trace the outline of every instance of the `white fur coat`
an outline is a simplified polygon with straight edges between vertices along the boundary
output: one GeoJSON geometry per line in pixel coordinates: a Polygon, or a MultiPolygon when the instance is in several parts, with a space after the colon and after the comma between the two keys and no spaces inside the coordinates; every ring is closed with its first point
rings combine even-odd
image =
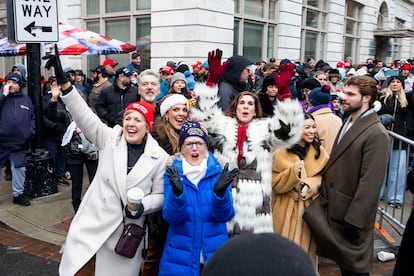
{"type": "Polygon", "coordinates": [[[235,217],[228,225],[229,234],[238,234],[248,232],[258,233],[267,232],[273,232],[272,218],[270,204],[271,194],[272,154],[276,149],[289,146],[299,141],[302,133],[303,117],[303,112],[297,100],[278,102],[274,117],[268,118],[254,119],[249,123],[247,131],[247,138],[243,145],[244,160],[237,164],[238,149],[237,144],[238,123],[236,118],[225,116],[223,112],[217,105],[219,99],[217,95],[217,87],[209,87],[204,84],[196,84],[195,91],[198,98],[199,107],[191,110],[192,117],[204,122],[209,132],[211,145],[214,149],[214,153],[217,158],[228,160],[230,169],[239,167],[239,174],[233,186],[233,193],[235,209],[235,217]],[[281,128],[280,120],[290,127],[289,138],[285,140],[278,139],[273,132],[281,128]]]}

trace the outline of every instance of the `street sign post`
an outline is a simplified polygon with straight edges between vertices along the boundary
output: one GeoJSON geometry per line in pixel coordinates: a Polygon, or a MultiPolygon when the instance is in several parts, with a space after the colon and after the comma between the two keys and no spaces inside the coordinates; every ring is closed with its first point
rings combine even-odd
{"type": "Polygon", "coordinates": [[[59,39],[58,23],[57,0],[14,0],[13,3],[15,34],[15,38],[16,42],[30,43],[39,42],[57,42],[59,39]]]}

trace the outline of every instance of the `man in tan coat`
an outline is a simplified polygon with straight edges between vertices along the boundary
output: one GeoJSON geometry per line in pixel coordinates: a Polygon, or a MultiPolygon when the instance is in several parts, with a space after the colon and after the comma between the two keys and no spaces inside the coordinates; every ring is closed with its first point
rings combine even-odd
{"type": "Polygon", "coordinates": [[[312,114],[315,119],[318,133],[321,144],[330,155],[334,142],[337,135],[342,125],[342,120],[337,116],[333,113],[330,102],[331,98],[329,85],[326,85],[312,89],[308,96],[308,108],[307,112],[312,114]]]}
{"type": "Polygon", "coordinates": [[[369,76],[358,76],[347,80],[344,85],[343,107],[345,111],[350,113],[349,117],[344,123],[334,144],[330,158],[323,173],[322,190],[322,196],[327,202],[327,218],[331,231],[322,233],[316,228],[312,230],[317,244],[317,254],[335,260],[340,267],[342,275],[369,275],[373,258],[373,237],[374,225],[380,189],[382,184],[387,165],[390,146],[389,136],[372,107],[377,95],[376,82],[369,76]]]}

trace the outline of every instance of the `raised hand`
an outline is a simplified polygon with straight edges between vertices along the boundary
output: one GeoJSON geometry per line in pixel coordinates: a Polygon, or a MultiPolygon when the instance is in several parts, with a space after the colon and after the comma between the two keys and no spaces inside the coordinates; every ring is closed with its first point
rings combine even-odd
{"type": "Polygon", "coordinates": [[[228,167],[229,165],[230,164],[226,163],[224,168],[217,181],[215,184],[214,189],[214,193],[215,191],[216,195],[222,197],[225,193],[229,185],[233,182],[234,178],[238,175],[238,169],[236,168],[232,169],[234,170],[229,171],[228,167]]]}
{"type": "Polygon", "coordinates": [[[176,196],[180,196],[183,192],[183,185],[180,177],[178,172],[178,168],[174,165],[172,169],[169,167],[166,168],[166,173],[172,187],[173,192],[176,196]]]}
{"type": "Polygon", "coordinates": [[[206,85],[209,86],[215,86],[219,81],[224,72],[228,65],[228,63],[226,62],[222,64],[221,61],[223,52],[219,49],[214,50],[209,52],[208,55],[209,75],[208,80],[207,78],[206,85]]]}
{"type": "Polygon", "coordinates": [[[289,99],[291,98],[291,95],[289,87],[290,86],[290,82],[294,74],[295,65],[294,64],[289,62],[290,63],[285,63],[281,65],[279,69],[280,71],[280,77],[274,76],[277,81],[278,92],[279,98],[280,100],[289,99]]]}
{"type": "Polygon", "coordinates": [[[58,50],[57,44],[55,44],[55,53],[53,54],[42,57],[43,60],[47,60],[45,67],[46,69],[50,70],[51,67],[53,67],[55,72],[56,79],[58,84],[61,85],[66,83],[70,81],[66,73],[63,71],[59,55],[58,50]]]}

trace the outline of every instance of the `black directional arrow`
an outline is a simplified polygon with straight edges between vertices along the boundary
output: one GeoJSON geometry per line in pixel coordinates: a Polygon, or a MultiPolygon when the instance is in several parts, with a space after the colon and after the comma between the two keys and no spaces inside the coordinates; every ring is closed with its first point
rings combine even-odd
{"type": "Polygon", "coordinates": [[[50,26],[35,26],[35,21],[33,21],[33,22],[26,26],[24,29],[28,32],[35,37],[36,37],[36,32],[32,32],[35,30],[40,30],[42,32],[52,32],[52,27],[50,26]]]}

